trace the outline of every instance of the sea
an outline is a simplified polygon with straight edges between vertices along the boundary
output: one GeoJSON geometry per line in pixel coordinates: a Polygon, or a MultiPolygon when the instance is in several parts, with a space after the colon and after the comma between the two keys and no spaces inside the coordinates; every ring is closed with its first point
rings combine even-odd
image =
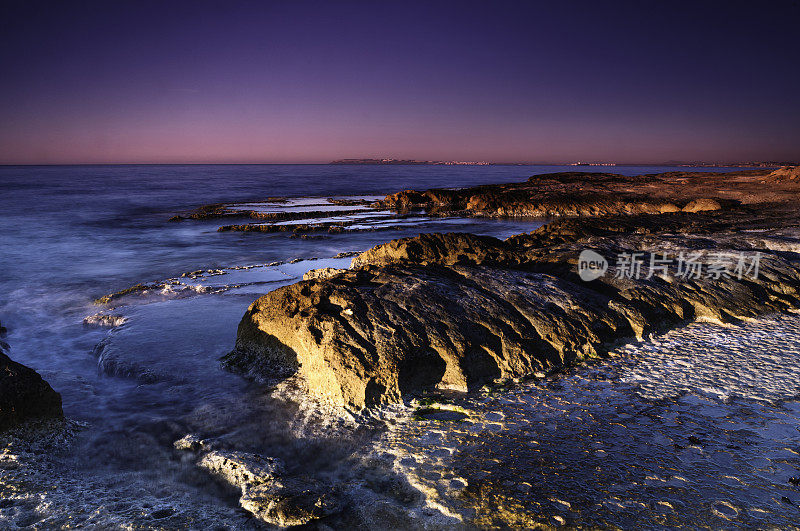
{"type": "MultiPolygon", "coordinates": [[[[532,175],[562,171],[611,171],[628,175],[674,171],[732,171],[738,168],[634,167],[595,168],[568,166],[228,165],[0,166],[0,323],[8,329],[9,357],[38,371],[62,396],[64,412],[72,424],[71,435],[56,452],[29,447],[0,462],[0,526],[66,527],[250,528],[260,525],[237,505],[238,494],[210,479],[188,457],[175,450],[172,443],[188,433],[220,441],[225,447],[280,458],[291,473],[323,474],[358,483],[359,478],[341,476],[341,465],[361,455],[373,455],[388,430],[351,420],[333,428],[306,405],[299,406],[292,392],[224,370],[219,359],[234,346],[237,325],[248,306],[261,294],[301,279],[304,272],[321,267],[348,267],[351,254],[393,239],[429,232],[468,232],[504,238],[536,229],[548,220],[512,219],[459,219],[405,223],[389,230],[324,233],[312,238],[296,238],[289,232],[219,232],[220,220],[168,221],[172,217],[211,203],[259,202],[271,198],[309,198],[381,196],[406,189],[451,188],[524,181],[532,175]],[[98,305],[95,299],[140,284],[159,286],[147,295],[126,298],[118,303],[98,305]],[[99,314],[115,319],[115,327],[97,326],[90,319],[99,314]]],[[[613,525],[643,522],[614,516],[600,502],[572,515],[568,503],[541,505],[545,524],[613,525]]],[[[422,527],[448,526],[460,522],[419,496],[413,509],[397,501],[398,510],[415,511],[422,527]]],[[[717,494],[708,509],[709,522],[739,522],[748,509],[717,494]]],[[[786,459],[795,459],[799,448],[794,424],[787,431],[786,459]]],[[[766,514],[754,524],[787,524],[766,514]]],[[[778,501],[783,510],[800,517],[795,505],[778,501]]],[[[680,511],[692,500],[664,502],[680,511]]],[[[787,492],[776,497],[800,503],[800,496],[787,492]]],[[[563,485],[565,491],[581,487],[578,478],[563,485]]],[[[614,376],[630,387],[629,371],[614,376]]],[[[388,463],[385,474],[397,474],[399,468],[388,463]]],[[[641,401],[661,400],[640,392],[641,401]]],[[[713,394],[701,400],[731,400],[713,394]]],[[[532,420],[540,414],[535,408],[526,410],[532,420]]],[[[657,379],[635,373],[643,383],[657,379]]],[[[392,495],[375,491],[375,500],[392,495]]],[[[552,494],[566,500],[570,492],[552,494]]],[[[661,365],[652,374],[664,373],[661,365]]]]}

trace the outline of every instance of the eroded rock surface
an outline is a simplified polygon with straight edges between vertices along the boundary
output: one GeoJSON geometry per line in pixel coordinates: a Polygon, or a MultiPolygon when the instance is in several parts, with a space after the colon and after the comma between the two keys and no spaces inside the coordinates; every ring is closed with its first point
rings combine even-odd
{"type": "MultiPolygon", "coordinates": [[[[4,430],[32,418],[58,418],[63,416],[60,395],[52,389],[48,383],[34,370],[12,360],[5,354],[6,344],[0,341],[0,431],[4,430]]],[[[0,330],[6,330],[0,326],[0,330]]]]}
{"type": "Polygon", "coordinates": [[[345,269],[327,267],[325,268],[313,269],[303,274],[303,280],[310,280],[314,279],[319,280],[323,280],[334,277],[346,271],[345,269]]]}
{"type": "Polygon", "coordinates": [[[353,269],[328,279],[311,279],[273,291],[254,302],[240,322],[235,350],[224,359],[227,364],[251,373],[300,371],[313,395],[339,405],[355,408],[401,400],[430,388],[466,390],[498,378],[516,378],[603,354],[614,345],[695,320],[730,321],[800,306],[800,268],[796,254],[772,250],[796,248],[799,241],[794,207],[767,209],[732,208],[716,211],[561,220],[525,235],[502,240],[465,234],[430,234],[389,242],[353,258],[353,269]],[[745,253],[761,252],[759,276],[675,279],[662,274],[647,278],[646,263],[641,278],[629,278],[613,267],[613,256],[637,252],[670,253],[673,269],[680,254],[696,253],[708,262],[721,252],[732,258],[745,253]],[[576,272],[578,254],[589,247],[612,261],[610,273],[592,282],[581,281],[576,272]]]}
{"type": "MultiPolygon", "coordinates": [[[[284,527],[302,525],[335,513],[341,509],[341,505],[338,490],[311,478],[298,476],[286,476],[281,462],[277,459],[243,452],[233,451],[212,450],[202,455],[198,461],[198,466],[205,469],[216,477],[241,491],[240,506],[268,524],[284,527]]],[[[203,441],[188,436],[175,443],[176,448],[195,451],[201,450],[206,446],[203,441]]]]}

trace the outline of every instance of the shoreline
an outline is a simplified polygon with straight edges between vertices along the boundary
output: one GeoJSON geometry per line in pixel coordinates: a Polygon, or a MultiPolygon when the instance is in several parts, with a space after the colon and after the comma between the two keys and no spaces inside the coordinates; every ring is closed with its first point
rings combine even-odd
{"type": "Polygon", "coordinates": [[[518,378],[604,354],[612,346],[699,320],[733,322],[758,315],[800,307],[800,265],[795,254],[800,236],[800,216],[791,203],[800,190],[800,174],[796,168],[771,172],[760,170],[735,174],[665,174],[628,177],[607,173],[538,175],[521,184],[490,185],[458,190],[408,191],[390,195],[379,204],[403,213],[417,207],[457,215],[483,216],[522,211],[531,215],[559,213],[564,218],[526,234],[500,240],[463,234],[426,234],[382,244],[354,258],[350,268],[274,290],[253,303],[239,325],[236,347],[223,362],[245,373],[300,373],[314,397],[357,410],[371,405],[403,401],[422,392],[443,389],[466,391],[496,378],[518,378]],[[666,267],[675,267],[678,254],[757,253],[765,257],[761,278],[700,278],[681,284],[666,278],[627,278],[611,268],[608,275],[586,283],[576,277],[579,252],[589,248],[603,256],[664,251],[665,247],[674,255],[666,267]],[[624,189],[623,197],[609,200],[609,195],[624,189]]]}
{"type": "MultiPolygon", "coordinates": [[[[525,409],[526,393],[548,388],[553,400],[577,400],[559,390],[587,380],[590,390],[606,380],[585,376],[619,363],[603,357],[641,348],[637,361],[650,360],[647,348],[667,341],[659,331],[674,327],[678,336],[692,340],[692,330],[740,334],[776,319],[778,329],[791,321],[766,315],[798,307],[800,232],[796,208],[788,202],[747,202],[720,196],[713,210],[684,208],[702,197],[674,196],[675,212],[563,217],[530,233],[500,239],[466,234],[429,235],[385,242],[338,264],[322,264],[306,274],[289,272],[298,281],[260,298],[272,304],[288,293],[288,304],[273,305],[274,319],[307,348],[301,370],[282,380],[273,363],[293,360],[262,340],[261,322],[246,315],[238,336],[255,336],[256,347],[244,356],[228,355],[228,363],[257,380],[248,394],[225,396],[271,419],[276,415],[291,444],[337,445],[362,429],[373,433],[329,460],[321,459],[324,471],[307,475],[291,453],[253,444],[259,436],[275,435],[253,418],[224,430],[200,420],[170,419],[168,447],[151,449],[169,462],[169,471],[190,476],[192,485],[147,509],[143,522],[164,523],[199,517],[244,524],[243,513],[271,523],[303,522],[335,525],[389,521],[406,526],[422,522],[434,529],[462,525],[578,525],[582,522],[631,522],[631,514],[618,517],[587,508],[593,497],[571,499],[568,480],[548,503],[537,495],[547,482],[523,492],[526,476],[553,457],[553,474],[561,474],[555,455],[540,459],[516,443],[538,439],[544,456],[554,442],[547,431],[532,435],[548,409],[525,409]],[[576,269],[579,252],[587,246],[611,259],[617,252],[642,250],[764,252],[763,278],[717,285],[700,279],[687,288],[660,280],[613,279],[613,266],[605,280],[581,281],[576,269]],[[385,355],[403,348],[390,330],[394,321],[432,348],[422,371],[411,372],[385,355]],[[472,445],[490,439],[520,458],[507,474],[484,476],[469,455],[483,455],[487,470],[507,457],[472,445]],[[214,484],[197,495],[217,500],[207,513],[198,510],[194,484],[214,484]],[[230,473],[240,467],[257,475],[269,488],[257,488],[230,473]],[[444,347],[451,356],[451,371],[434,359],[444,347]],[[313,381],[304,370],[317,363],[318,373],[334,379],[313,381]],[[360,350],[362,357],[338,357],[347,343],[360,350]],[[374,400],[358,403],[362,381],[374,400]],[[443,380],[428,383],[418,377],[425,371],[443,380]],[[495,496],[509,508],[479,503],[495,496]],[[286,402],[287,410],[274,404],[262,410],[264,400],[286,402]],[[728,326],[687,324],[696,318],[728,326]],[[273,499],[286,500],[278,511],[270,508],[273,499]],[[539,300],[527,311],[519,300],[539,300]],[[376,336],[361,335],[371,327],[381,332],[376,336]],[[247,318],[258,325],[259,331],[248,330],[247,318]],[[519,417],[514,402],[531,416],[519,417]],[[312,359],[327,340],[322,358],[312,359]],[[269,386],[257,382],[260,375],[268,376],[269,386]],[[337,393],[358,399],[337,401],[337,393]],[[239,505],[248,511],[229,515],[239,505]]],[[[158,300],[185,310],[204,306],[211,310],[227,289],[239,299],[254,298],[275,280],[291,278],[271,269],[292,265],[293,261],[198,270],[112,294],[89,325],[124,323],[113,336],[144,337],[159,321],[158,300]],[[141,308],[125,323],[127,306],[141,308]]],[[[23,451],[3,464],[12,483],[23,478],[29,466],[31,481],[43,481],[62,466],[59,460],[28,455],[23,451]]],[[[666,432],[681,461],[706,447],[707,434],[666,432]]],[[[794,181],[779,177],[775,183],[745,183],[743,188],[769,187],[772,194],[793,193],[794,181]]],[[[79,476],[63,476],[68,487],[42,493],[52,500],[76,495],[79,476]]],[[[617,466],[624,462],[607,458],[614,448],[574,447],[577,456],[587,452],[617,466]]],[[[95,486],[110,485],[124,496],[128,487],[93,474],[85,479],[95,486]]],[[[454,203],[442,203],[441,218],[471,217],[466,208],[449,209],[454,203]]],[[[477,187],[484,198],[501,195],[513,185],[477,187]]],[[[748,504],[734,510],[714,502],[708,511],[746,515],[748,504]]],[[[124,522],[127,517],[106,510],[96,522],[124,522]]],[[[558,425],[569,432],[573,414],[565,411],[558,425]]],[[[655,363],[643,363],[641,372],[667,370],[655,363]]],[[[665,408],[665,414],[686,414],[681,404],[665,408]]],[[[169,385],[155,370],[156,379],[137,385],[169,385]]],[[[640,441],[648,426],[630,424],[640,441]]],[[[606,407],[602,414],[625,424],[625,420],[606,407]]],[[[92,492],[90,504],[104,505],[102,494],[92,492]]],[[[112,349],[100,355],[105,361],[124,353],[112,349]]],[[[145,371],[156,359],[135,359],[145,371]]],[[[716,439],[707,446],[717,452],[725,450],[716,439]]],[[[474,209],[475,217],[484,217],[491,207],[474,209]]],[[[684,363],[704,363],[687,352],[684,363]]],[[[645,196],[638,204],[663,204],[645,196]]],[[[473,198],[475,188],[455,192],[473,198]]],[[[783,521],[777,513],[766,517],[769,522],[783,521]]],[[[627,410],[622,394],[615,407],[627,410]]],[[[49,521],[57,522],[65,516],[54,512],[49,521]]],[[[662,352],[652,360],[669,360],[662,352]]],[[[224,317],[231,327],[236,315],[224,317]]],[[[196,325],[187,315],[181,323],[196,325]]]]}

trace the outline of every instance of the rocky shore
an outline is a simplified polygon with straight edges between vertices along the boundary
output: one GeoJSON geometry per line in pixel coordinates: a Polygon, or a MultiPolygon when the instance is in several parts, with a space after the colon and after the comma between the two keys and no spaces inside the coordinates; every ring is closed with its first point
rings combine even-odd
{"type": "Polygon", "coordinates": [[[673,172],[632,176],[610,173],[567,172],[536,175],[521,183],[479,186],[459,189],[443,188],[420,191],[406,190],[381,198],[368,196],[334,197],[271,198],[258,202],[208,204],[172,217],[169,221],[241,221],[218,226],[220,232],[292,233],[300,237],[310,237],[308,233],[370,232],[400,229],[412,225],[426,225],[424,232],[432,232],[431,226],[444,220],[471,217],[548,219],[566,217],[650,214],[714,211],[742,204],[790,202],[800,189],[800,180],[796,168],[786,167],[778,170],[760,169],[741,172],[673,172]]]}
{"type": "Polygon", "coordinates": [[[607,174],[559,174],[532,177],[527,183],[456,190],[408,191],[386,197],[382,205],[399,209],[418,208],[472,215],[540,215],[578,217],[557,221],[535,231],[503,240],[466,234],[426,234],[382,244],[354,258],[350,269],[317,276],[272,292],[255,301],[241,321],[235,348],[223,361],[232,368],[251,374],[300,374],[312,396],[353,409],[403,400],[433,388],[466,391],[498,379],[521,378],[544,373],[605,353],[616,346],[693,321],[731,322],[800,307],[800,218],[795,205],[800,189],[796,167],[775,172],[755,171],[738,174],[669,174],[629,177],[607,174]],[[579,254],[588,248],[610,262],[606,274],[590,281],[582,280],[576,271],[579,254]],[[699,274],[676,278],[689,257],[701,264],[699,274]],[[653,255],[661,268],[649,272],[653,255]]]}
{"type": "MultiPolygon", "coordinates": [[[[146,282],[96,299],[102,309],[84,319],[84,329],[111,328],[95,349],[100,373],[131,390],[120,403],[143,397],[169,412],[124,417],[113,415],[110,429],[67,422],[41,423],[24,419],[62,415],[44,399],[59,396],[33,371],[0,356],[0,377],[13,376],[16,404],[46,404],[12,422],[24,425],[1,434],[0,519],[18,526],[190,527],[200,522],[239,529],[301,526],[325,528],[621,527],[678,526],[690,521],[711,527],[785,527],[793,523],[799,462],[790,439],[798,432],[796,399],[798,315],[785,315],[800,306],[800,216],[797,211],[798,170],[734,174],[671,174],[643,177],[585,174],[540,175],[526,183],[441,191],[402,192],[368,204],[271,200],[258,208],[311,209],[312,216],[354,215],[356,226],[375,211],[392,211],[392,219],[551,216],[548,226],[505,239],[463,233],[427,234],[387,242],[361,253],[343,253],[334,259],[296,260],[192,270],[175,277],[146,282]],[[264,381],[252,382],[208,368],[231,343],[220,331],[231,331],[248,303],[276,286],[283,286],[253,302],[239,325],[236,348],[223,359],[227,367],[264,381]],[[608,269],[581,270],[578,261],[587,249],[608,269]],[[66,442],[79,428],[87,431],[67,453],[66,442]],[[176,414],[177,396],[193,406],[176,414]],[[39,425],[66,425],[66,430],[37,430],[39,425]]],[[[250,206],[229,204],[216,213],[234,216],[250,206]]]]}
{"type": "Polygon", "coordinates": [[[533,217],[548,218],[559,217],[650,214],[717,210],[738,204],[777,203],[795,200],[800,189],[800,177],[796,168],[783,168],[778,170],[754,170],[736,173],[694,172],[673,172],[632,176],[608,173],[570,172],[536,175],[521,183],[480,186],[462,189],[434,189],[423,191],[408,190],[389,195],[377,204],[400,212],[422,208],[432,214],[501,217],[533,217]]]}

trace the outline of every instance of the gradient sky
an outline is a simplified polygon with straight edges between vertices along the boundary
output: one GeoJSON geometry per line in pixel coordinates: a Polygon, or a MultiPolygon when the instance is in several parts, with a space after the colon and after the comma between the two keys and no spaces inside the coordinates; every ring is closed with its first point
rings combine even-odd
{"type": "Polygon", "coordinates": [[[599,160],[634,163],[673,160],[800,160],[800,6],[797,1],[751,2],[453,2],[218,2],[70,1],[3,0],[0,9],[0,164],[138,162],[325,162],[337,158],[362,157],[549,162],[599,160]]]}

